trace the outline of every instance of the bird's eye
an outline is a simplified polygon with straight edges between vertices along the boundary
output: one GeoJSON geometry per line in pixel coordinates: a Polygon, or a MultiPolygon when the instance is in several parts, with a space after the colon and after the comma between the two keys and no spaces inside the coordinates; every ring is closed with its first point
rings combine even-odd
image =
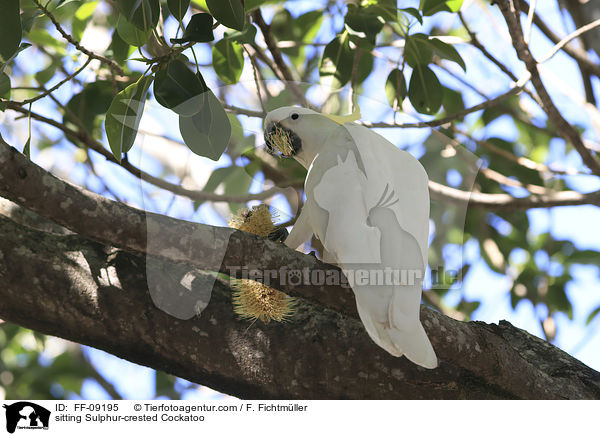
{"type": "Polygon", "coordinates": [[[299,118],[299,114],[297,113],[292,113],[291,115],[291,119],[293,120],[297,120],[299,118]]]}

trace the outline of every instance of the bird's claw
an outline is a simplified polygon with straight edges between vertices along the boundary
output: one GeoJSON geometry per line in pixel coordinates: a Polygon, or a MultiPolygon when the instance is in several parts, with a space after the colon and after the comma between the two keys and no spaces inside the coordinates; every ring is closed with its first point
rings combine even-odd
{"type": "Polygon", "coordinates": [[[269,232],[268,238],[269,240],[277,242],[284,242],[287,237],[289,234],[288,230],[284,227],[275,230],[270,233],[269,232]]]}

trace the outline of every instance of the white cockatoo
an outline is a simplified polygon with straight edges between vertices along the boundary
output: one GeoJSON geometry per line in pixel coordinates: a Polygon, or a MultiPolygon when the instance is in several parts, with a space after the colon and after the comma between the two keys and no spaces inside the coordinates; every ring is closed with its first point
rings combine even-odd
{"type": "Polygon", "coordinates": [[[356,298],[358,312],[366,330],[374,342],[394,356],[405,356],[411,361],[426,368],[435,368],[438,363],[434,350],[419,319],[423,277],[427,263],[429,224],[429,206],[428,177],[422,165],[410,154],[397,148],[383,137],[354,122],[359,116],[340,117],[322,114],[306,108],[296,107],[282,107],[267,114],[265,121],[265,139],[267,148],[284,156],[293,157],[308,170],[305,182],[306,203],[285,242],[287,246],[296,249],[314,234],[322,243],[325,249],[324,260],[339,265],[350,282],[356,298]]]}

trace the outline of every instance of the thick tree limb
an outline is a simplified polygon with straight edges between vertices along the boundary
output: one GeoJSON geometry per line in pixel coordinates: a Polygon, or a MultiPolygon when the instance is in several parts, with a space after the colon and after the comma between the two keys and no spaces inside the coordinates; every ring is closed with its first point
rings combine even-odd
{"type": "Polygon", "coordinates": [[[78,234],[53,234],[31,229],[4,218],[0,219],[0,317],[33,329],[97,347],[114,354],[238,396],[253,398],[600,398],[600,375],[556,348],[503,322],[500,326],[459,322],[424,307],[421,317],[442,364],[431,372],[389,355],[372,343],[358,320],[353,295],[349,289],[332,285],[312,286],[302,283],[292,287],[273,280],[271,285],[303,300],[291,324],[263,326],[259,321],[252,326],[234,319],[227,284],[217,280],[210,303],[201,316],[187,322],[172,318],[155,307],[149,297],[146,263],[152,258],[154,268],[205,269],[227,272],[235,265],[282,274],[279,267],[310,271],[340,271],[311,257],[247,233],[177,220],[130,208],[62,182],[36,166],[12,148],[2,144],[0,148],[0,193],[78,234]]]}
{"type": "MultiPolygon", "coordinates": [[[[266,325],[258,321],[252,325],[235,319],[230,300],[230,290],[225,282],[217,281],[208,306],[199,316],[187,321],[175,319],[156,308],[149,297],[145,256],[132,254],[90,241],[77,235],[59,235],[31,229],[0,215],[0,317],[23,326],[102,349],[117,356],[179,376],[243,398],[301,398],[600,398],[600,375],[553,346],[503,322],[498,326],[479,322],[463,323],[424,308],[421,315],[442,364],[435,370],[425,370],[401,358],[392,357],[371,342],[359,321],[351,314],[335,312],[304,301],[300,301],[297,313],[289,323],[266,325]]],[[[345,313],[350,295],[336,292],[339,297],[338,309],[345,313]]]]}

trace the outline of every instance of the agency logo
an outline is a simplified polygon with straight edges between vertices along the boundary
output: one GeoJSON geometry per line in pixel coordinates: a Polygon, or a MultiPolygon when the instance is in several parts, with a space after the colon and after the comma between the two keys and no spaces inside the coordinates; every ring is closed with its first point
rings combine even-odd
{"type": "Polygon", "coordinates": [[[8,405],[4,405],[6,417],[6,429],[10,434],[14,433],[16,429],[25,429],[29,430],[34,429],[48,429],[50,416],[51,412],[45,408],[34,403],[25,401],[21,401],[8,405]]]}

